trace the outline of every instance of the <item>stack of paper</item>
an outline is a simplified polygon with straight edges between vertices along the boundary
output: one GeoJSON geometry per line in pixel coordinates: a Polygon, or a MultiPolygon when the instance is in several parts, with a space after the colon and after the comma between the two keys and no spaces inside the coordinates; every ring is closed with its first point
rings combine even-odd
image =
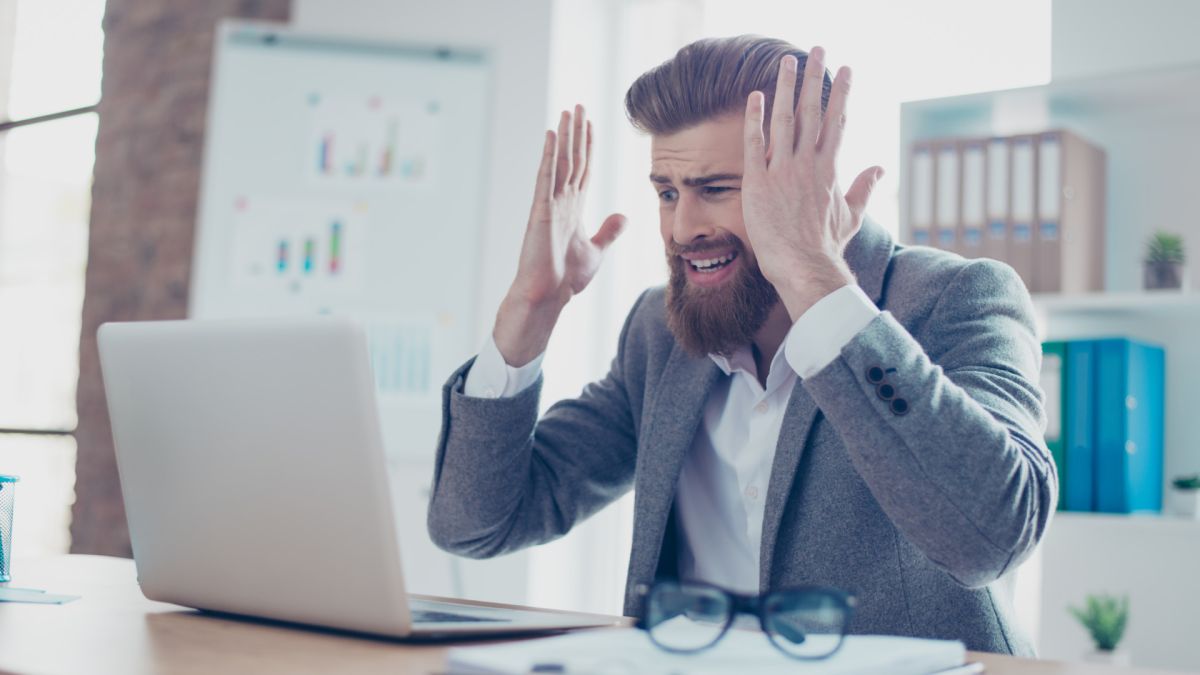
{"type": "Polygon", "coordinates": [[[786,656],[769,643],[761,632],[732,630],[714,647],[694,655],[679,655],[666,652],[653,645],[644,632],[633,629],[607,628],[579,632],[564,636],[487,646],[454,648],[449,653],[450,669],[456,673],[561,673],[674,675],[680,673],[770,673],[852,675],[924,675],[963,665],[966,647],[960,642],[881,636],[848,636],[840,651],[828,659],[820,661],[801,661],[786,656]]]}

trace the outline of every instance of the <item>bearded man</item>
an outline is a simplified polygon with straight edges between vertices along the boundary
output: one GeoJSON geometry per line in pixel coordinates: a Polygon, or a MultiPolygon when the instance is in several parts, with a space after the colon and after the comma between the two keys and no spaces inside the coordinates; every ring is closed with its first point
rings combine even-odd
{"type": "Polygon", "coordinates": [[[852,632],[960,639],[971,649],[1028,655],[1033,651],[1012,618],[1011,574],[1036,546],[1055,507],[1058,477],[1043,441],[1042,394],[1035,383],[1041,362],[1029,295],[1014,271],[1000,263],[898,244],[863,214],[881,168],[866,169],[843,194],[834,176],[852,73],[844,67],[830,80],[821,47],[806,53],[780,40],[744,36],[695,42],[638,79],[625,96],[629,120],[652,137],[650,181],[658,195],[670,283],[642,294],[624,325],[610,373],[537,419],[541,355],[563,307],[590,282],[625,220],[614,213],[590,237],[580,221],[594,134],[581,106],[563,114],[557,132],[548,132],[515,281],[498,311],[494,331],[479,355],[452,375],[444,391],[444,416],[428,524],[435,543],[457,554],[483,558],[551,540],[634,488],[635,522],[625,601],[626,614],[641,615],[644,600],[637,590],[662,578],[698,580],[747,594],[811,584],[853,590],[858,599],[852,632]]]}

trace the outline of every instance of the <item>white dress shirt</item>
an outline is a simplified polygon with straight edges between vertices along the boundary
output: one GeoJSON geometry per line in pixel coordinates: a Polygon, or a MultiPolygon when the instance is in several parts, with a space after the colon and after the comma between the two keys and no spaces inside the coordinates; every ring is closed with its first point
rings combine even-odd
{"type": "MultiPolygon", "coordinates": [[[[741,592],[758,593],[761,534],[770,474],[784,414],[797,378],[810,377],[832,362],[847,343],[879,314],[879,310],[856,284],[846,285],[821,299],[796,321],[772,360],[764,388],[759,382],[751,348],[748,344],[729,356],[709,355],[726,376],[714,386],[706,402],[701,433],[697,433],[681,471],[676,498],[676,514],[680,537],[680,578],[702,580],[741,592]]],[[[466,396],[492,398],[514,396],[535,382],[540,372],[541,356],[519,369],[506,364],[490,334],[463,384],[466,396]]]]}

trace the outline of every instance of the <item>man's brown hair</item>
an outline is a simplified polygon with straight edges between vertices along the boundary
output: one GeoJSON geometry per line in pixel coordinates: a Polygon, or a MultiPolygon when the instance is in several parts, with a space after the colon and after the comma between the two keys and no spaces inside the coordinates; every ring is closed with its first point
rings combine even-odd
{"type": "MultiPolygon", "coordinates": [[[[630,87],[625,98],[626,115],[635,128],[653,135],[668,135],[724,115],[744,111],[748,97],[754,91],[761,91],[765,98],[765,121],[769,120],[780,62],[783,56],[792,53],[798,60],[798,72],[803,74],[808,54],[786,41],[754,35],[703,39],[682,47],[675,56],[640,76],[630,87]]],[[[832,83],[826,71],[823,82],[822,109],[826,107],[832,83]]],[[[793,107],[797,104],[801,88],[797,85],[793,107]]]]}

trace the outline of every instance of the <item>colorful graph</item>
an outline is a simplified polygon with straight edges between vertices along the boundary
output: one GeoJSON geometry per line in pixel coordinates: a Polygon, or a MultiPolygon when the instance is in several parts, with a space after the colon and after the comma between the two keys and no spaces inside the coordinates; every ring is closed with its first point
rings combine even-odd
{"type": "Polygon", "coordinates": [[[439,125],[439,107],[435,102],[387,101],[375,95],[356,100],[349,98],[332,98],[314,94],[309,96],[308,103],[312,118],[311,135],[313,179],[326,183],[397,185],[420,185],[429,179],[431,150],[435,146],[439,125]]]}
{"type": "Polygon", "coordinates": [[[363,203],[349,206],[329,203],[286,203],[243,198],[235,203],[232,271],[235,285],[274,285],[293,293],[323,289],[351,289],[361,287],[365,278],[367,206],[363,203]]]}

